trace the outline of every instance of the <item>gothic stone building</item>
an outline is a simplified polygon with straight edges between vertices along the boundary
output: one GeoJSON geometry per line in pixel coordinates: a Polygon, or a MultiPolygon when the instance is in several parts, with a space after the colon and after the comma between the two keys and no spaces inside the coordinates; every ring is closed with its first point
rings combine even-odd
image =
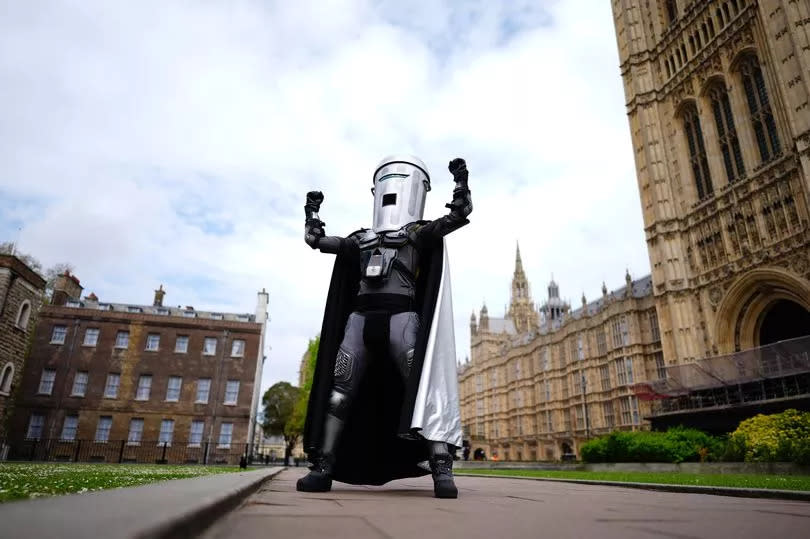
{"type": "Polygon", "coordinates": [[[748,349],[810,333],[810,259],[808,255],[808,197],[810,190],[810,4],[805,0],[700,0],[613,0],[613,11],[657,309],[659,314],[664,355],[668,362],[677,363],[748,349]]]}
{"type": "Polygon", "coordinates": [[[80,299],[82,288],[76,277],[65,273],[57,279],[52,303],[42,308],[29,359],[25,368],[10,431],[13,436],[11,458],[21,458],[152,462],[236,462],[255,432],[263,359],[268,293],[259,291],[255,314],[214,313],[164,305],[163,287],[156,291],[152,306],[101,302],[93,293],[80,299]]]}
{"type": "MultiPolygon", "coordinates": [[[[45,287],[45,280],[37,273],[15,256],[0,254],[0,445],[5,435],[5,425],[7,421],[15,388],[19,385],[30,342],[36,325],[45,287]]],[[[0,460],[5,449],[0,446],[0,460]]]]}
{"type": "Polygon", "coordinates": [[[475,312],[471,317],[471,360],[461,367],[459,375],[461,413],[466,438],[471,440],[472,450],[482,448],[489,458],[505,460],[556,460],[579,453],[579,446],[590,437],[615,430],[649,428],[642,418],[649,412],[649,403],[638,400],[633,391],[634,384],[657,378],[663,374],[664,363],[650,277],[634,281],[626,274],[626,286],[609,293],[604,285],[602,297],[589,303],[583,296],[581,308],[574,310],[560,298],[558,285],[552,280],[548,287],[548,300],[538,309],[534,306],[518,248],[512,284],[511,304],[504,318],[491,318],[485,305],[476,320],[475,312]]]}
{"type": "Polygon", "coordinates": [[[637,428],[636,415],[647,416],[646,403],[636,401],[627,376],[638,383],[667,377],[667,372],[707,357],[739,353],[758,356],[744,351],[810,335],[810,254],[808,250],[808,195],[810,191],[810,4],[805,0],[613,0],[613,13],[652,274],[572,313],[559,299],[556,284],[551,284],[544,318],[535,331],[533,308],[520,272],[516,270],[510,310],[503,320],[490,319],[484,308],[476,325],[473,319],[472,361],[461,368],[462,418],[474,444],[511,459],[558,458],[561,453],[574,452],[586,429],[588,435],[612,427],[637,428]],[[572,397],[580,371],[585,372],[585,396],[572,397]]]}

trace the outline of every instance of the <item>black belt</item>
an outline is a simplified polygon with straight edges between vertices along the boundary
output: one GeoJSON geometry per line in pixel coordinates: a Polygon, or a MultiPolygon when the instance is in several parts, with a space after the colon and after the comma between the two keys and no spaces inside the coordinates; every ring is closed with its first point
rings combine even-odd
{"type": "Polygon", "coordinates": [[[413,310],[413,299],[408,295],[385,293],[372,293],[368,294],[359,294],[355,299],[354,311],[359,312],[382,311],[392,314],[411,311],[413,310]]]}

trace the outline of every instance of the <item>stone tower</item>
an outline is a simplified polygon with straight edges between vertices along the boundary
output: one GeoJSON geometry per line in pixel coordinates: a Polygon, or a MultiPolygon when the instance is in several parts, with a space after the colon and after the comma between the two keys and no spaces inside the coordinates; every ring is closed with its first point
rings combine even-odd
{"type": "Polygon", "coordinates": [[[683,362],[714,354],[731,352],[810,333],[810,259],[808,255],[808,201],[810,170],[810,8],[805,0],[613,0],[612,6],[641,201],[664,354],[669,363],[683,362]]]}
{"type": "Polygon", "coordinates": [[[538,327],[538,315],[531,297],[529,284],[523,268],[519,245],[517,245],[516,254],[515,269],[513,275],[511,291],[511,299],[507,317],[512,320],[518,333],[525,333],[533,330],[538,327]]]}

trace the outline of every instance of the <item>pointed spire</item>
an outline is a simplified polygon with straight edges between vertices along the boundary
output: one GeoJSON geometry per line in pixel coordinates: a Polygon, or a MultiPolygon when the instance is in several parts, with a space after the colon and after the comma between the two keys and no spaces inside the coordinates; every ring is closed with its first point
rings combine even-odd
{"type": "Polygon", "coordinates": [[[519,241],[516,240],[516,270],[519,268],[522,272],[522,261],[520,252],[519,241]]]}

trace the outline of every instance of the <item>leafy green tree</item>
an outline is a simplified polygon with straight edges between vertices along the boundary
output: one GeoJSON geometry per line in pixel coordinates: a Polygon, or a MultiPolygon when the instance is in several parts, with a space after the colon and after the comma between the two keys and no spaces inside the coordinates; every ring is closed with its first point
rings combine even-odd
{"type": "Polygon", "coordinates": [[[289,465],[290,456],[300,434],[293,429],[287,428],[293,414],[293,410],[300,394],[300,388],[292,385],[288,382],[278,382],[269,388],[265,393],[262,400],[264,417],[263,428],[266,435],[282,435],[285,442],[285,464],[289,465]]]}
{"type": "Polygon", "coordinates": [[[301,377],[302,381],[302,385],[298,400],[295,405],[289,428],[291,432],[297,433],[299,435],[303,434],[304,427],[307,413],[307,409],[319,346],[320,338],[319,336],[310,340],[305,355],[305,361],[302,362],[303,366],[303,371],[301,377]]]}

